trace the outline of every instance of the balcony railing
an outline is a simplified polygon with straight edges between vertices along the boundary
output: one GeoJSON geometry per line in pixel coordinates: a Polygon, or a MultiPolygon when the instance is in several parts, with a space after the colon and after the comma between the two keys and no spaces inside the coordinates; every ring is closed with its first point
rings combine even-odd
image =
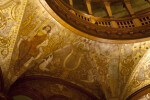
{"type": "Polygon", "coordinates": [[[62,18],[62,19],[75,28],[85,33],[93,36],[102,38],[106,39],[117,40],[127,40],[140,39],[145,38],[150,36],[150,12],[145,13],[141,15],[140,14],[132,16],[133,17],[117,18],[105,18],[95,17],[91,15],[89,15],[75,9],[71,6],[67,4],[61,0],[46,0],[46,1],[53,11],[62,18]]]}

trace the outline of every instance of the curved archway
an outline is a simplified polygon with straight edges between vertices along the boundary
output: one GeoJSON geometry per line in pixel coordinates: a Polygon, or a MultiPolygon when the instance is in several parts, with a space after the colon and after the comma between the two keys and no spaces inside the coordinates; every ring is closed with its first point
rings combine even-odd
{"type": "Polygon", "coordinates": [[[127,100],[149,100],[150,99],[150,96],[149,97],[145,95],[148,95],[150,93],[150,85],[148,85],[144,87],[134,93],[128,97],[127,100]],[[141,98],[145,98],[145,99],[141,99],[141,98]],[[144,96],[145,96],[145,97],[144,96]],[[147,98],[147,99],[146,99],[147,98]],[[148,99],[149,98],[149,99],[148,99]]]}
{"type": "MultiPolygon", "coordinates": [[[[105,93],[101,93],[100,98],[99,98],[93,94],[81,87],[73,83],[66,81],[62,79],[52,77],[48,76],[32,75],[34,76],[29,76],[23,77],[17,80],[11,87],[9,95],[11,96],[19,92],[20,94],[20,91],[30,91],[32,93],[34,92],[33,89],[27,90],[25,90],[26,88],[20,88],[21,84],[25,83],[26,82],[39,81],[43,81],[47,82],[49,81],[55,84],[59,84],[63,85],[67,87],[73,88],[73,89],[78,91],[84,94],[90,98],[92,99],[90,100],[100,100],[98,99],[102,100],[106,100],[106,98],[104,94],[105,93]],[[16,87],[17,89],[19,85],[19,89],[16,90],[16,87]],[[22,90],[20,89],[24,89],[22,90]]],[[[57,96],[57,94],[54,96],[50,97],[50,98],[54,97],[52,98],[60,97],[59,93],[57,96]]],[[[68,97],[63,96],[65,98],[63,99],[70,100],[68,97]]],[[[25,92],[26,95],[29,95],[27,94],[29,93],[25,92]]],[[[44,100],[42,99],[37,99],[40,100],[44,100]]],[[[35,98],[34,100],[36,100],[35,98]]],[[[31,95],[30,96],[31,98],[31,95]]]]}

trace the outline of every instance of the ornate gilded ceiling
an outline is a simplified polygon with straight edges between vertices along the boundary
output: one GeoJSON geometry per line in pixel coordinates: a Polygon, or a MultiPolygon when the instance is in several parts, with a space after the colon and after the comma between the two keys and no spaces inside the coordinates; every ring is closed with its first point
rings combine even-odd
{"type": "Polygon", "coordinates": [[[150,83],[149,76],[149,55],[150,41],[141,42],[137,43],[121,44],[117,44],[104,43],[92,40],[76,34],[68,29],[55,20],[45,9],[41,3],[46,1],[42,0],[8,0],[6,1],[0,1],[0,18],[1,23],[0,30],[0,55],[1,67],[4,77],[5,89],[9,91],[9,87],[16,86],[20,86],[31,87],[35,89],[41,93],[45,98],[54,97],[49,94],[58,95],[70,98],[74,100],[93,100],[89,98],[95,98],[99,100],[104,100],[104,96],[108,100],[116,99],[117,100],[124,100],[133,93],[138,90],[150,83]],[[37,76],[41,76],[39,81],[36,80],[37,76]],[[21,80],[21,83],[16,83],[21,80]],[[79,97],[83,97],[82,99],[79,97]],[[29,80],[34,79],[31,81],[29,80]]]}

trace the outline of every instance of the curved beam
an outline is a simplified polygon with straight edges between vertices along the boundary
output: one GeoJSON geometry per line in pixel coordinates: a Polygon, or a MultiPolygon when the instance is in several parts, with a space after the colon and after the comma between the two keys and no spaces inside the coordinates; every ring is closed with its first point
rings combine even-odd
{"type": "Polygon", "coordinates": [[[108,1],[104,2],[105,7],[108,14],[111,19],[113,17],[110,5],[110,2],[106,2],[108,1]]]}
{"type": "Polygon", "coordinates": [[[126,0],[124,0],[125,5],[127,10],[132,17],[134,14],[135,14],[132,8],[131,3],[130,1],[126,0]]]}
{"type": "Polygon", "coordinates": [[[92,15],[93,14],[92,10],[91,3],[90,1],[86,1],[86,6],[89,14],[92,15]]]}

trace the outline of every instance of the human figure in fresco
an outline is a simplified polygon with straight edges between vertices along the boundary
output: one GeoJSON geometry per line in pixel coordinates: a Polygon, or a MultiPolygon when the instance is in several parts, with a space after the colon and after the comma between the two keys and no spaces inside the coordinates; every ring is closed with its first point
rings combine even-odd
{"type": "Polygon", "coordinates": [[[33,60],[37,60],[43,53],[42,45],[43,46],[47,46],[48,44],[48,34],[49,34],[51,30],[51,26],[47,25],[48,26],[44,26],[42,30],[43,31],[39,31],[33,36],[31,36],[26,39],[22,40],[19,46],[19,51],[18,60],[16,61],[15,66],[19,67],[20,68],[21,66],[25,66],[25,67],[29,66],[29,65],[33,60]],[[44,42],[46,43],[43,43],[44,42]]]}

